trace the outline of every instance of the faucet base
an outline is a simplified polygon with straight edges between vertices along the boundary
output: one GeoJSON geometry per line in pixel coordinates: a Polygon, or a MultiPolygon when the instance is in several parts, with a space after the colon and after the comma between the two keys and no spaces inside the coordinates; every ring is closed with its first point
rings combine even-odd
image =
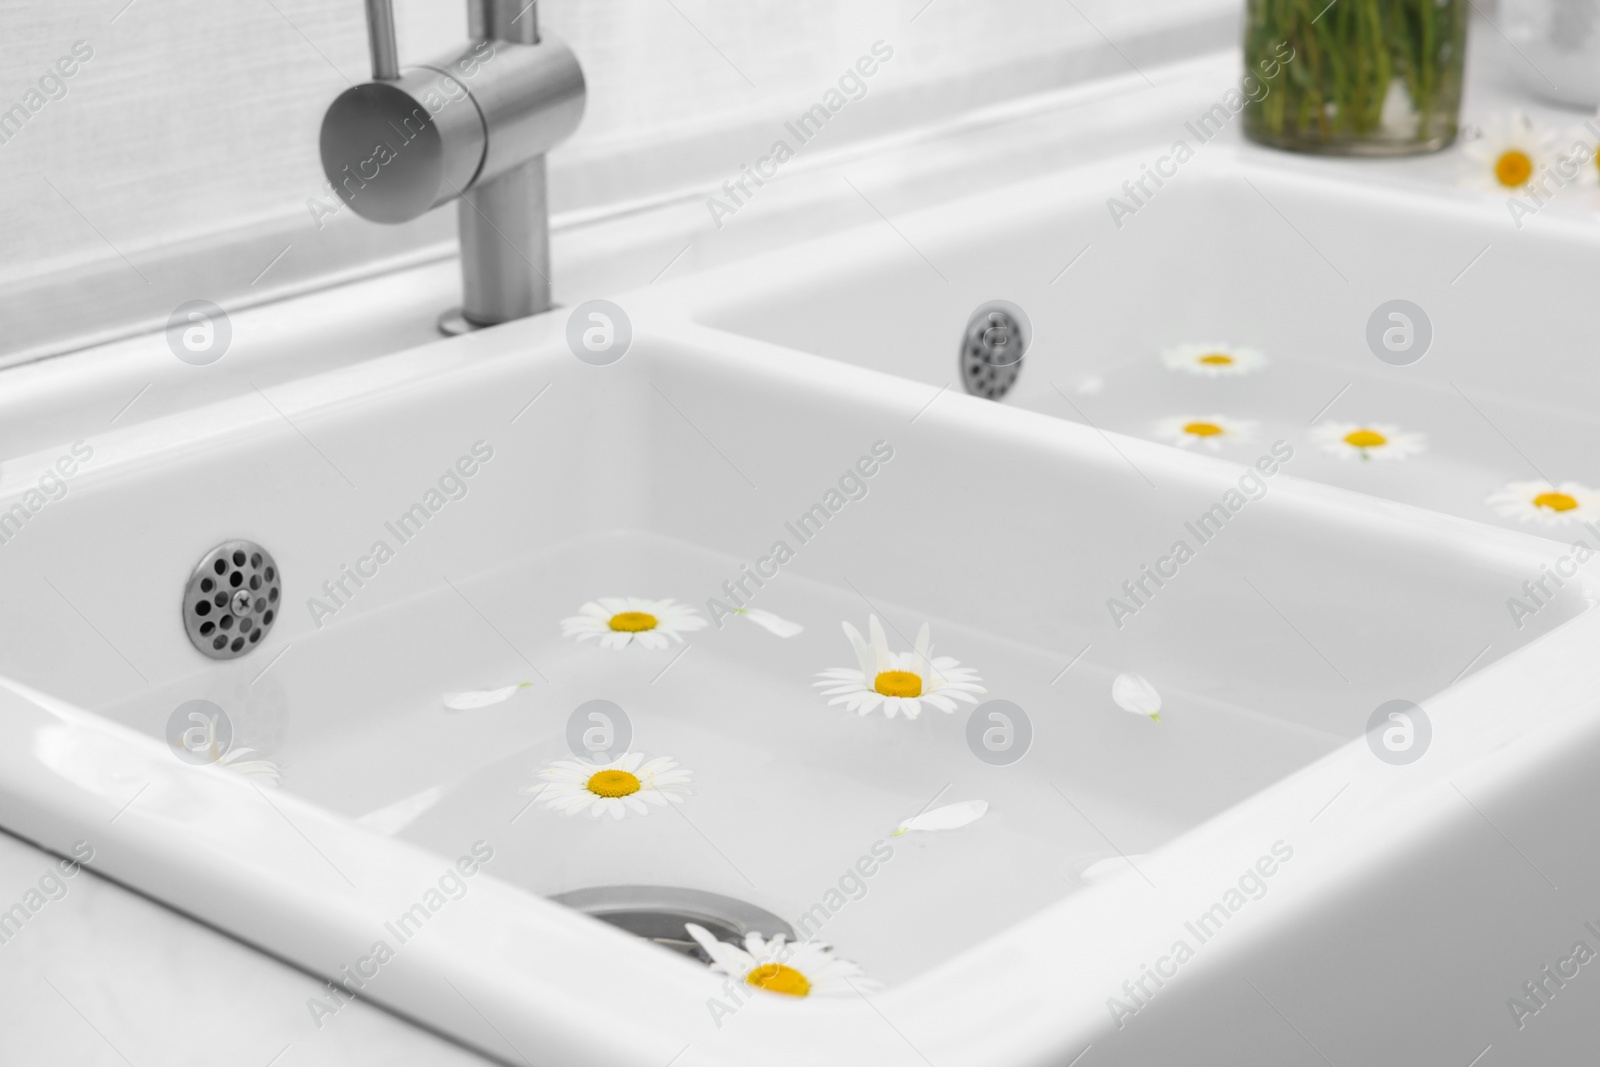
{"type": "Polygon", "coordinates": [[[463,307],[454,307],[440,314],[436,324],[440,333],[446,336],[458,336],[484,327],[472,322],[466,318],[463,307]]]}
{"type": "Polygon", "coordinates": [[[542,154],[488,182],[481,182],[465,192],[457,202],[465,315],[476,324],[493,324],[540,313],[551,308],[550,260],[545,159],[542,154]]]}
{"type": "MultiPolygon", "coordinates": [[[[463,307],[454,307],[440,314],[436,322],[437,328],[442,335],[452,337],[487,328],[495,324],[477,323],[467,318],[463,307]]],[[[559,303],[552,303],[547,310],[553,310],[566,306],[559,303]]]]}

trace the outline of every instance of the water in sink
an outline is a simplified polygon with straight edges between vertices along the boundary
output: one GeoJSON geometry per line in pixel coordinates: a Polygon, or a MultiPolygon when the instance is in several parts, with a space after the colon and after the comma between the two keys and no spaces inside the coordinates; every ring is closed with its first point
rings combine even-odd
{"type": "MultiPolygon", "coordinates": [[[[740,561],[649,534],[617,534],[563,547],[455,584],[505,634],[502,639],[448,586],[409,604],[403,616],[368,615],[276,667],[277,683],[246,710],[229,700],[241,730],[278,708],[282,727],[266,742],[288,789],[356,818],[423,795],[401,835],[446,854],[479,837],[495,844],[495,874],[544,896],[592,885],[657,884],[705,889],[757,903],[847,951],[877,977],[894,982],[914,975],[1083,886],[1086,867],[1120,854],[1141,855],[1346,740],[1326,729],[1171,688],[1160,724],[1119,709],[1110,699],[1111,671],[1089,653],[1062,675],[1068,659],[934,618],[935,649],[979,670],[988,688],[1029,709],[1036,732],[1029,755],[1016,766],[988,766],[972,756],[965,735],[971,705],[951,716],[927,706],[915,722],[831,708],[812,684],[818,671],[854,662],[839,622],[866,629],[869,609],[852,590],[787,575],[758,601],[807,629],[786,641],[737,618],[666,650],[609,650],[562,639],[557,622],[596,595],[703,595],[739,569],[740,561]],[[680,808],[617,821],[555,814],[522,793],[552,761],[568,758],[567,719],[580,704],[596,698],[614,701],[629,714],[636,751],[673,757],[695,774],[692,798],[680,808]],[[901,822],[926,808],[974,798],[991,804],[983,821],[962,831],[892,836],[901,822]],[[527,680],[536,683],[504,703],[458,714],[442,709],[442,692],[527,680]]],[[[113,713],[155,730],[185,686],[113,713]]],[[[912,609],[883,604],[896,647],[923,621],[912,609]]]]}
{"type": "Polygon", "coordinates": [[[957,352],[971,313],[997,298],[1018,304],[1031,319],[1034,341],[1004,402],[1137,437],[1207,449],[1240,461],[1255,453],[1217,436],[1206,442],[1171,434],[1165,424],[1224,418],[1254,424],[1258,440],[1286,439],[1299,449],[1297,475],[1471,519],[1600,545],[1600,470],[1595,466],[1600,380],[1591,361],[1580,279],[1600,254],[1591,226],[1558,210],[1515,232],[1507,227],[1503,199],[1473,191],[1389,186],[1358,165],[1315,174],[1270,153],[1219,143],[1130,218],[1111,219],[1106,203],[1141,157],[1124,157],[935,208],[893,215],[897,230],[866,216],[859,228],[719,273],[689,300],[697,322],[916,379],[933,388],[962,389],[957,352]],[[1171,369],[1162,357],[1191,345],[1258,352],[1265,360],[1245,373],[1207,376],[1171,369]],[[1369,338],[1372,324],[1409,329],[1417,350],[1379,355],[1369,338]],[[1342,440],[1354,431],[1376,427],[1395,442],[1363,451],[1342,440]],[[1538,507],[1539,481],[1563,491],[1577,507],[1538,507]],[[1421,310],[1402,322],[1382,311],[1397,300],[1421,310]],[[1559,393],[1533,384],[1558,380],[1559,393]]]}
{"type": "MultiPolygon", "coordinates": [[[[144,693],[96,701],[103,713],[159,736],[173,707],[196,696],[217,701],[283,773],[282,789],[380,828],[448,856],[480,837],[496,847],[495,876],[541,896],[594,885],[663,884],[711,890],[771,909],[891,983],[910,979],[1080,889],[1111,858],[1147,854],[1361,734],[1372,709],[1388,698],[1422,699],[1582,610],[1577,586],[1521,633],[1507,633],[1500,602],[1538,563],[1521,539],[1467,536],[1453,519],[1422,520],[1378,502],[1353,507],[1291,477],[1295,456],[1261,445],[1262,474],[1133,442],[1119,459],[1090,431],[964,399],[920,415],[922,387],[869,376],[845,393],[804,356],[770,364],[772,402],[747,403],[740,354],[694,355],[666,346],[601,375],[551,359],[539,367],[570,399],[501,444],[462,503],[452,504],[336,617],[317,626],[315,576],[336,573],[373,528],[417,493],[410,464],[369,490],[389,503],[354,506],[314,452],[277,477],[332,502],[332,520],[275,550],[288,582],[309,575],[286,600],[293,648],[267,670],[258,656],[203,672],[173,670],[144,693]],[[1022,706],[1036,731],[1026,757],[1006,767],[984,763],[967,742],[969,706],[908,721],[830,707],[814,685],[819,671],[854,664],[841,622],[863,629],[877,612],[898,650],[929,620],[938,652],[980,672],[987,694],[1022,706]],[[700,611],[867,454],[889,449],[865,495],[838,510],[751,603],[806,626],[786,640],[735,617],[664,650],[608,649],[562,637],[560,621],[599,596],[672,597],[700,611]],[[694,795],[681,807],[615,822],[549,812],[521,791],[567,750],[568,716],[589,699],[614,700],[632,719],[635,751],[672,757],[694,772],[694,795]],[[958,832],[891,836],[900,823],[927,806],[986,800],[988,815],[958,832]],[[1110,680],[1125,670],[1149,676],[1167,700],[1160,724],[1114,705],[1110,680]],[[501,705],[446,713],[441,693],[534,682],[501,705]],[[1252,500],[1202,543],[1192,524],[1243,486],[1252,500]],[[1160,562],[1181,539],[1196,550],[1182,565],[1160,562]],[[1146,568],[1176,568],[1158,587],[1146,568]],[[740,442],[720,457],[708,441],[740,442]]],[[[426,452],[415,424],[376,412],[331,435],[366,457],[426,452]]],[[[475,418],[427,430],[428,472],[462,449],[475,418]]],[[[543,381],[506,391],[534,395],[543,381]]]]}

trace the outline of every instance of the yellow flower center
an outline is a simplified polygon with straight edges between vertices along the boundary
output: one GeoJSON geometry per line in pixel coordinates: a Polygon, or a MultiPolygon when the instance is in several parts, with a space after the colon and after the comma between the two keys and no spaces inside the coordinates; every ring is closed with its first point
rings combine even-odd
{"type": "Polygon", "coordinates": [[[1343,440],[1352,447],[1364,449],[1383,446],[1387,444],[1387,440],[1381,433],[1368,429],[1359,429],[1344,436],[1343,440]]]}
{"type": "Polygon", "coordinates": [[[630,772],[614,769],[598,771],[587,781],[587,789],[596,795],[607,798],[618,798],[638,792],[641,786],[638,778],[630,772]]]}
{"type": "Polygon", "coordinates": [[[807,978],[798,971],[783,964],[769,963],[758,966],[746,976],[746,983],[776,993],[794,996],[806,996],[811,988],[807,978]]]}
{"type": "Polygon", "coordinates": [[[613,615],[609,621],[610,630],[631,633],[651,630],[657,627],[658,621],[653,615],[643,612],[629,611],[613,615]]]}
{"type": "Polygon", "coordinates": [[[1234,358],[1230,355],[1222,353],[1210,353],[1200,357],[1198,362],[1207,365],[1216,365],[1221,366],[1230,365],[1235,362],[1234,358]]]}
{"type": "Polygon", "coordinates": [[[1533,171],[1532,159],[1523,151],[1516,149],[1510,149],[1500,155],[1495,164],[1495,177],[1504,187],[1520,187],[1528,181],[1533,171]]]}
{"type": "Polygon", "coordinates": [[[1185,433],[1191,435],[1205,437],[1220,435],[1224,432],[1222,428],[1216,424],[1205,422],[1192,422],[1182,427],[1185,433]]]}
{"type": "Polygon", "coordinates": [[[1557,512],[1564,512],[1572,510],[1578,507],[1578,501],[1571,495],[1559,492],[1546,492],[1536,496],[1533,502],[1536,507],[1545,507],[1557,512]]]}
{"type": "Polygon", "coordinates": [[[918,674],[906,671],[892,670],[879,673],[874,680],[874,690],[883,696],[910,698],[920,697],[922,693],[922,680],[918,674]]]}

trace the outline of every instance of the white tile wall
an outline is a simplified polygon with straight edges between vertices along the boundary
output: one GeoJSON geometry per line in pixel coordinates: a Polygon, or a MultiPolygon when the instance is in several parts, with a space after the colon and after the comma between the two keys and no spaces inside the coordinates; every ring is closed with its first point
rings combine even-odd
{"type": "MultiPolygon", "coordinates": [[[[347,217],[319,231],[305,205],[323,186],[315,141],[324,108],[339,90],[368,76],[362,3],[355,0],[8,0],[0,8],[0,116],[14,104],[41,104],[0,148],[0,356],[47,349],[52,338],[115,330],[117,322],[159,322],[183,298],[250,300],[272,287],[434,247],[453,236],[452,210],[400,228],[381,228],[347,217]],[[94,53],[70,78],[53,82],[54,64],[82,40],[94,53]],[[251,280],[284,245],[290,249],[260,282],[251,280]]],[[[889,43],[895,54],[829,138],[855,138],[1160,58],[1193,45],[1195,24],[1207,25],[1212,48],[1241,0],[621,0],[543,0],[540,25],[570,42],[585,66],[591,91],[580,134],[552,157],[553,210],[592,208],[717,182],[770,145],[784,118],[807,108],[877,39],[889,43]]],[[[402,58],[422,60],[465,36],[464,5],[443,0],[398,0],[402,58]]]]}

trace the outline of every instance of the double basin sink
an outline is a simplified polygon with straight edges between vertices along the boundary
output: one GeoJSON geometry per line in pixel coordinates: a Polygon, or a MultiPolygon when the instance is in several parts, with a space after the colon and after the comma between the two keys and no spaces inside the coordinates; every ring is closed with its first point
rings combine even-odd
{"type": "MultiPolygon", "coordinates": [[[[1535,1059],[1583,1032],[1555,998],[1520,1020],[1505,1002],[1582,937],[1600,868],[1567,844],[1596,830],[1596,583],[1571,557],[1584,518],[1488,504],[1513,483],[1584,481],[1600,376],[1586,366],[1569,284],[1596,247],[1554,229],[1507,235],[1492,205],[1328,177],[1221,147],[1118,227],[1104,207],[1134,159],[1116,160],[862,226],[719,270],[397,354],[96,436],[63,501],[33,511],[0,548],[11,610],[0,615],[0,826],[63,854],[90,841],[96,870],[508,1063],[617,1064],[1134,1064],[1206,1049],[1206,1062],[1467,1062],[1489,1045],[1535,1059]],[[727,986],[720,974],[548,899],[582,889],[640,885],[708,892],[763,908],[852,961],[873,981],[798,999],[727,986]],[[265,546],[281,573],[284,607],[260,648],[234,661],[205,660],[177,627],[177,595],[207,549],[235,537],[265,546]],[[542,772],[573,756],[595,706],[628,749],[693,772],[677,801],[593,820],[541,801],[542,772]],[[858,664],[844,624],[868,635],[876,618],[891,651],[912,654],[920,627],[983,688],[911,716],[831,705],[818,675],[858,664]],[[998,300],[1026,348],[998,401],[967,393],[969,323],[998,300]],[[172,720],[194,700],[219,708],[257,769],[174,758],[172,720]],[[1394,299],[1423,310],[1432,340],[1420,360],[1387,362],[1367,342],[1372,313],[1394,299]],[[659,641],[580,640],[562,621],[589,613],[700,617],[659,641]],[[896,832],[913,816],[967,800],[986,802],[984,817],[957,830],[896,832]],[[1159,721],[1115,702],[1113,680],[1131,673],[1161,693],[1159,721]],[[1384,427],[1403,457],[1346,444],[1331,424],[1384,427]],[[451,711],[442,695],[515,685],[507,700],[451,711]],[[592,323],[614,340],[625,318],[626,351],[583,343],[592,323]],[[1167,439],[1174,421],[1243,431],[1167,439]],[[803,628],[787,637],[751,620],[758,609],[803,628]]],[[[0,467],[0,509],[24,505],[68,444],[0,467]]]]}

